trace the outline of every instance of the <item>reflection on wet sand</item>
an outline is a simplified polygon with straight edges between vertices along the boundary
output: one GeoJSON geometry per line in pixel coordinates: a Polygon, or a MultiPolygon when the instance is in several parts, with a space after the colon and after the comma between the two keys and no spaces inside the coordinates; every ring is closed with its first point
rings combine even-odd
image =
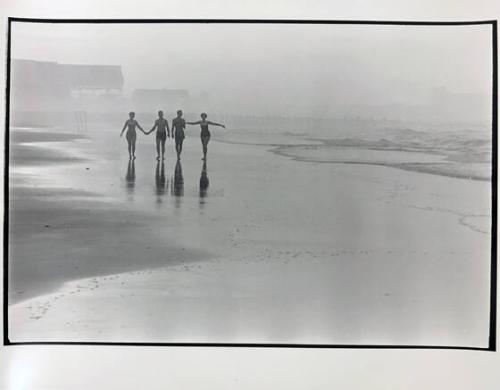
{"type": "Polygon", "coordinates": [[[165,166],[164,162],[162,161],[158,161],[156,165],[155,175],[156,193],[157,197],[158,195],[157,202],[161,204],[161,196],[165,194],[166,192],[165,166]]]}
{"type": "Polygon", "coordinates": [[[173,184],[171,188],[171,194],[177,198],[176,207],[180,207],[180,199],[184,194],[184,180],[182,170],[182,166],[180,161],[177,161],[175,168],[173,182],[173,184]]]}
{"type": "MultiPolygon", "coordinates": [[[[154,187],[153,191],[156,196],[156,201],[157,205],[164,203],[166,195],[170,195],[173,199],[173,203],[176,208],[180,208],[183,203],[183,199],[185,194],[183,169],[180,161],[177,161],[173,170],[173,174],[167,174],[167,168],[164,161],[157,161],[154,168],[154,187]]],[[[140,195],[142,190],[136,186],[136,176],[135,161],[131,159],[128,163],[125,178],[125,187],[129,202],[134,200],[135,195],[140,195]]],[[[207,163],[203,161],[199,178],[199,185],[198,194],[200,207],[206,204],[210,185],[209,181],[207,163]]]]}
{"type": "Polygon", "coordinates": [[[201,173],[200,177],[199,186],[200,206],[201,205],[205,203],[205,199],[204,199],[207,195],[207,193],[209,185],[209,180],[207,172],[207,169],[206,160],[203,164],[201,173]]]}
{"type": "Polygon", "coordinates": [[[131,159],[128,162],[127,170],[125,179],[126,181],[126,188],[127,192],[129,195],[133,195],[135,188],[135,181],[136,177],[135,170],[135,161],[131,159]]]}

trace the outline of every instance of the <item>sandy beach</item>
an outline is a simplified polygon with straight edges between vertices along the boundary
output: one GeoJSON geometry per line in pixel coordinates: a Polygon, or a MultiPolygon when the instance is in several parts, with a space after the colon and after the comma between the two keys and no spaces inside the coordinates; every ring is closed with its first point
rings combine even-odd
{"type": "Polygon", "coordinates": [[[210,144],[207,165],[203,166],[197,128],[186,139],[181,165],[176,167],[172,142],[168,141],[167,158],[163,167],[155,161],[154,136],[138,136],[138,159],[130,165],[124,141],[111,129],[96,128],[76,137],[68,131],[40,129],[12,129],[10,191],[9,338],[12,342],[33,341],[200,342],[436,345],[486,347],[488,342],[491,201],[490,182],[482,177],[475,180],[398,168],[397,162],[440,164],[444,158],[435,153],[422,156],[421,152],[396,151],[389,162],[384,152],[368,149],[359,164],[343,163],[352,156],[345,150],[325,149],[325,142],[313,151],[300,146],[307,142],[299,137],[293,145],[280,146],[280,136],[268,143],[261,140],[240,144],[215,136],[210,144]],[[343,160],[332,160],[332,154],[343,160]]]}

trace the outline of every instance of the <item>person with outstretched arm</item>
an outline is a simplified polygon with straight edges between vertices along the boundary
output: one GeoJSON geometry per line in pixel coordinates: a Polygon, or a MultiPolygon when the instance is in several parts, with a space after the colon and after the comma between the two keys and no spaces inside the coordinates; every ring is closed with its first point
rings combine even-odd
{"type": "Polygon", "coordinates": [[[217,122],[212,122],[207,120],[207,113],[201,113],[201,120],[194,122],[186,122],[186,124],[193,125],[199,124],[201,128],[201,134],[200,134],[203,152],[203,156],[202,160],[206,161],[208,149],[208,145],[210,137],[209,125],[217,126],[225,128],[224,124],[215,123],[217,122]]]}

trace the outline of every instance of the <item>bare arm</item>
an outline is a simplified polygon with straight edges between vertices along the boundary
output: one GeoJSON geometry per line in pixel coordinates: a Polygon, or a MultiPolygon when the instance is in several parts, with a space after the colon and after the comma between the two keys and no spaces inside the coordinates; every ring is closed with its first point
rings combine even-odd
{"type": "Polygon", "coordinates": [[[200,124],[200,121],[193,122],[189,122],[187,121],[184,123],[191,125],[195,125],[200,124]]]}
{"type": "Polygon", "coordinates": [[[136,124],[139,129],[145,134],[147,133],[144,131],[144,130],[136,120],[136,124]]]}
{"type": "Polygon", "coordinates": [[[148,132],[144,134],[149,134],[154,131],[157,127],[158,125],[158,121],[155,121],[154,125],[149,132],[148,132]]]}
{"type": "Polygon", "coordinates": [[[208,124],[215,126],[217,126],[225,128],[225,125],[209,121],[208,122],[207,120],[208,124]]]}
{"type": "Polygon", "coordinates": [[[120,137],[122,137],[123,133],[125,130],[127,126],[128,122],[128,119],[127,122],[126,120],[122,130],[120,134],[120,137]]]}

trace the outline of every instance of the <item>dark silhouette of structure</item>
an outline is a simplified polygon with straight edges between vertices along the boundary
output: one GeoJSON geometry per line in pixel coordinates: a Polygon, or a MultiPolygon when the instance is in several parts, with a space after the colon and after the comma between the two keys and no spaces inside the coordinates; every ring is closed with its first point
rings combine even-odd
{"type": "Polygon", "coordinates": [[[17,59],[13,59],[11,67],[11,104],[16,110],[27,111],[34,111],[55,109],[60,110],[75,100],[86,97],[97,98],[108,96],[121,96],[124,81],[121,66],[107,65],[60,64],[56,62],[51,62],[17,59]]]}
{"type": "Polygon", "coordinates": [[[160,108],[165,109],[169,107],[174,107],[185,106],[189,99],[189,92],[184,89],[135,89],[132,94],[132,103],[137,110],[144,111],[149,111],[153,108],[160,108]]]}

